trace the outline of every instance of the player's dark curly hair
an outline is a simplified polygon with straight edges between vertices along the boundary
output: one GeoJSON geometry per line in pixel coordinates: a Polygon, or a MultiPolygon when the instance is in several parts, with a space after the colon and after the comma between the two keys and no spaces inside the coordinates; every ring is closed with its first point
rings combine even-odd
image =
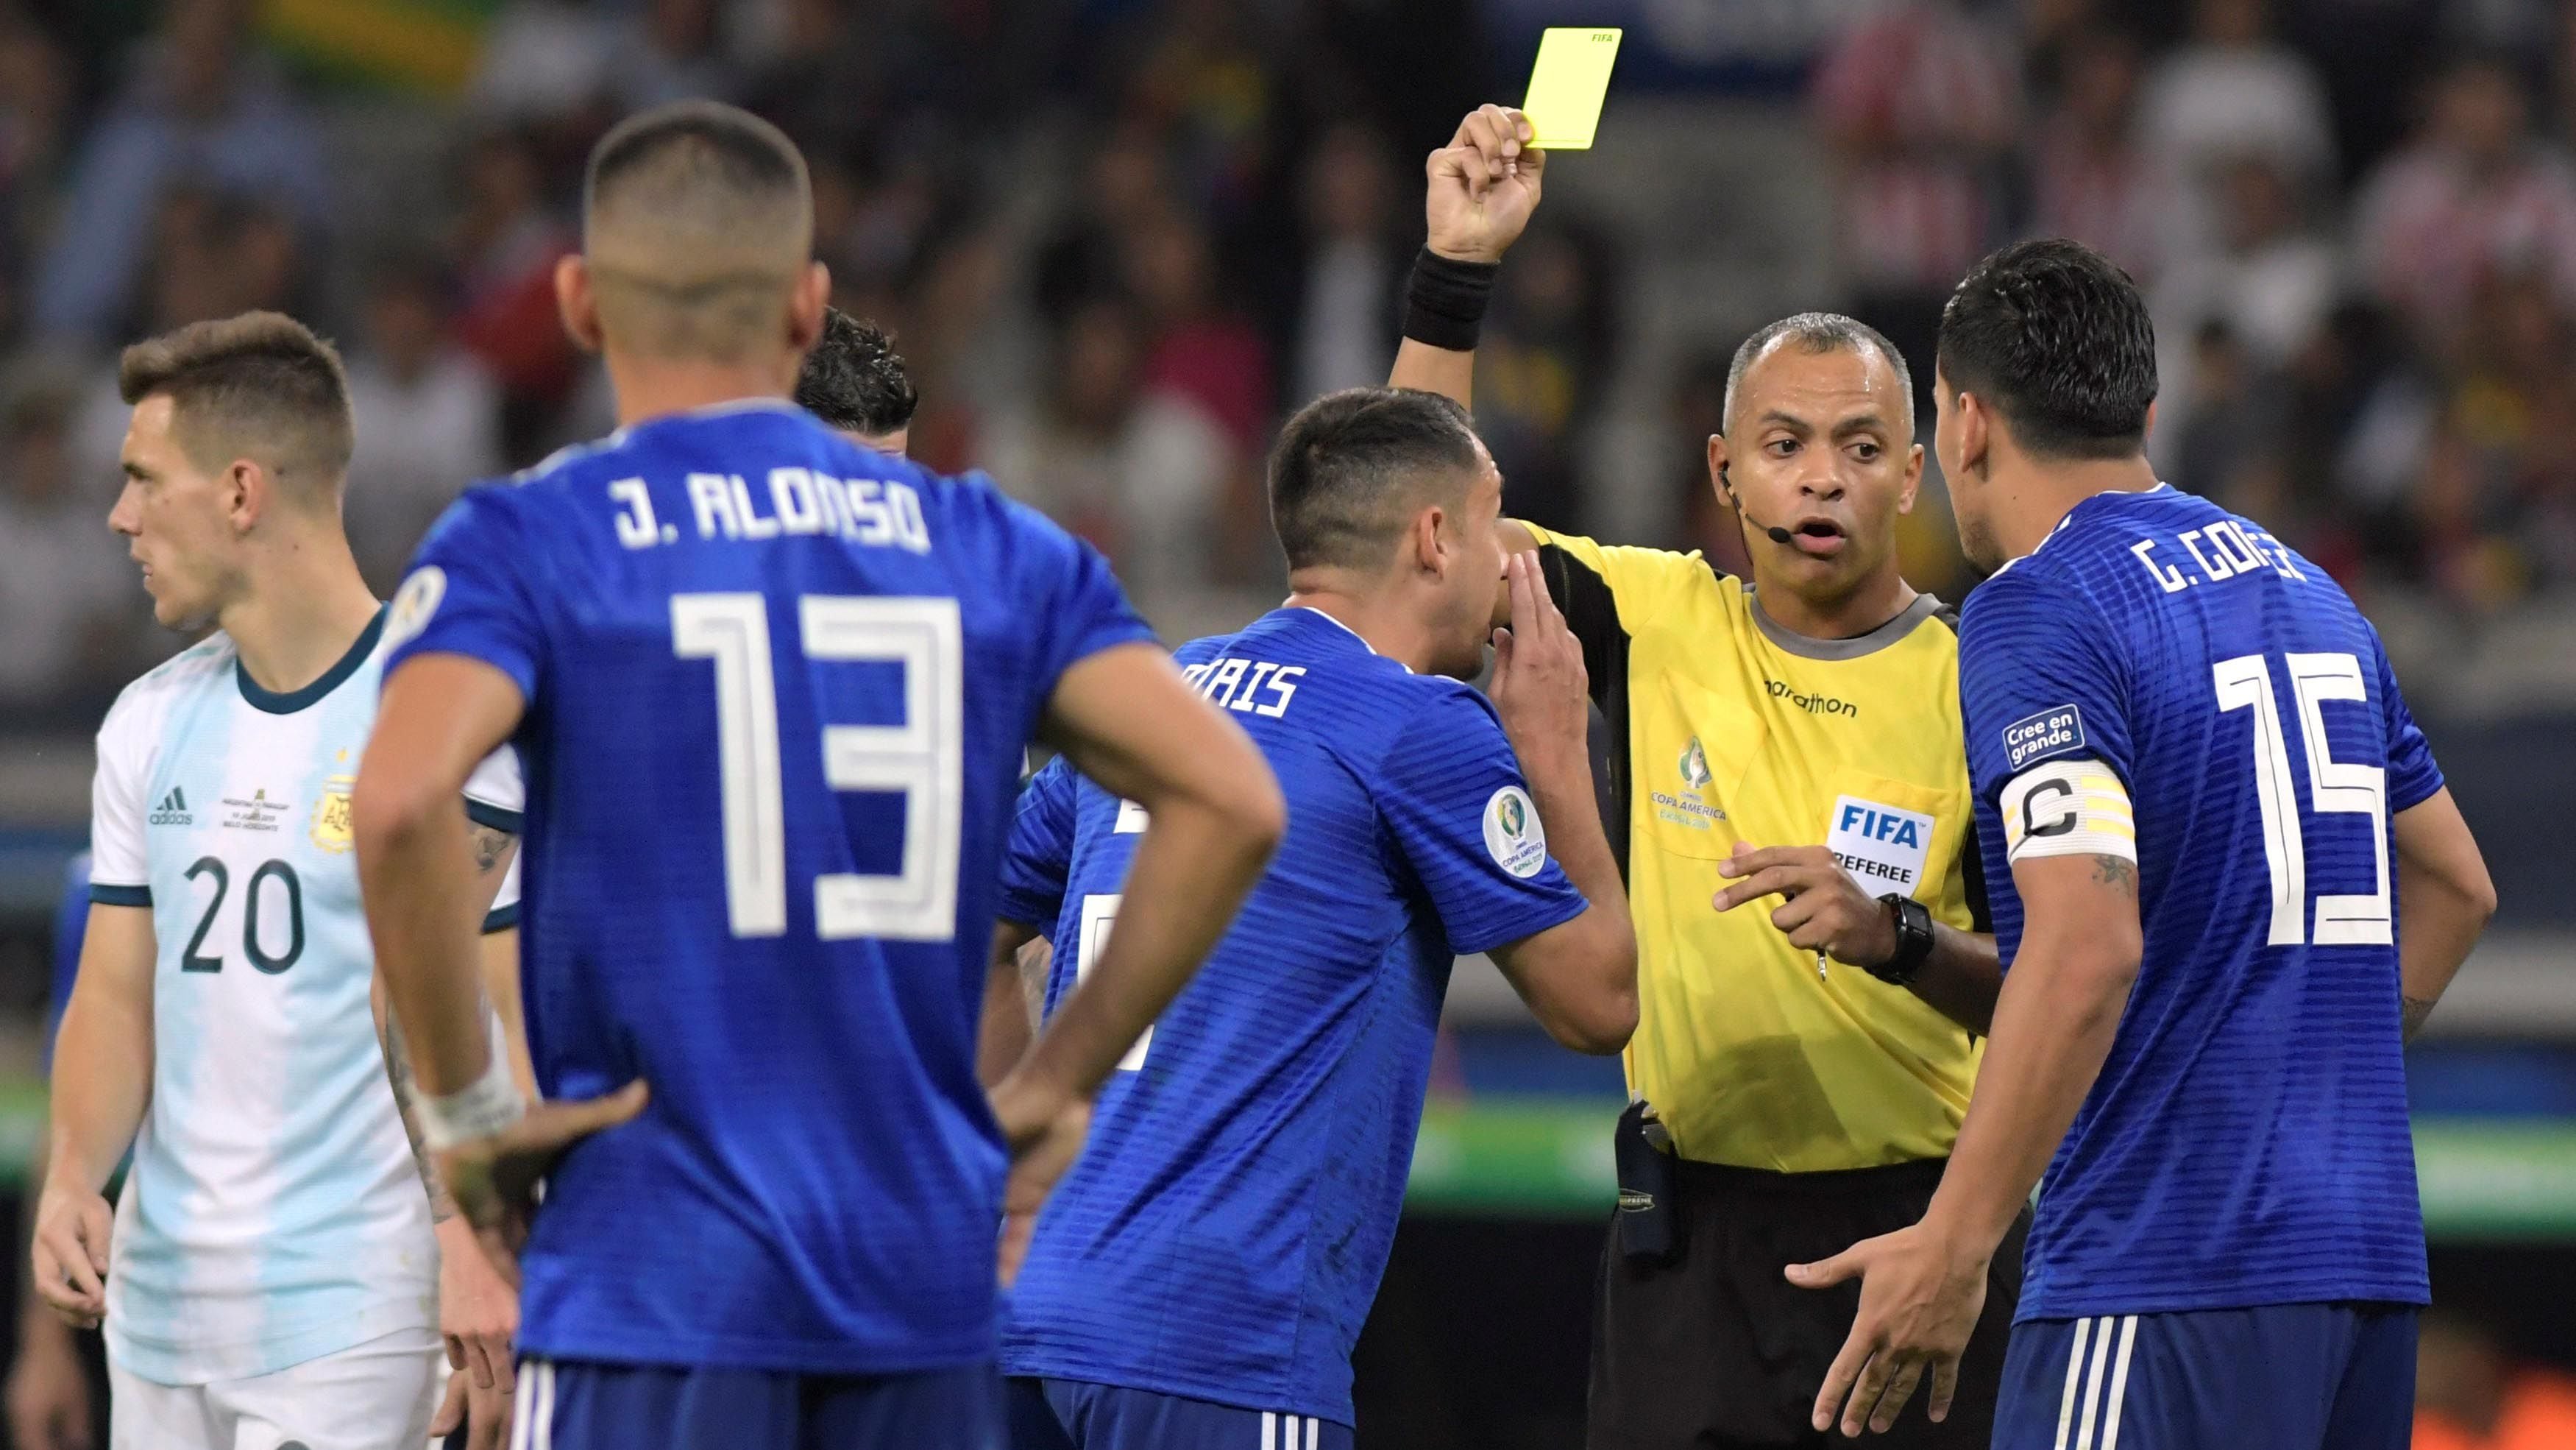
{"type": "Polygon", "coordinates": [[[1938,334],[1939,375],[1952,389],[1976,395],[2002,415],[2022,449],[2036,456],[2069,459],[2124,458],[2142,450],[2149,406],[2158,390],[2153,328],[2142,295],[2127,274],[2101,254],[2073,240],[2049,239],[2018,243],[1989,255],[1967,274],[1946,304],[1938,334]]]}
{"type": "Polygon", "coordinates": [[[821,336],[805,358],[795,386],[794,401],[832,427],[881,437],[909,426],[920,398],[904,359],[894,351],[889,335],[872,323],[861,321],[836,308],[826,308],[821,336]]]}
{"type": "Polygon", "coordinates": [[[1480,464],[1479,445],[1468,413],[1445,395],[1407,389],[1374,387],[1339,390],[1308,403],[1286,422],[1270,459],[1269,486],[1274,527],[1291,570],[1315,567],[1375,568],[1385,564],[1393,541],[1423,505],[1460,492],[1480,464]]]}

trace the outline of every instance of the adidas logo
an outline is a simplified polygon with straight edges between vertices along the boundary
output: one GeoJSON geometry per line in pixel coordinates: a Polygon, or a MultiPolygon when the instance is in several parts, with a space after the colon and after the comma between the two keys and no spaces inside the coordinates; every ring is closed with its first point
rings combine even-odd
{"type": "Polygon", "coordinates": [[[148,823],[155,826],[192,824],[192,820],[182,788],[174,787],[158,804],[148,818],[148,823]]]}

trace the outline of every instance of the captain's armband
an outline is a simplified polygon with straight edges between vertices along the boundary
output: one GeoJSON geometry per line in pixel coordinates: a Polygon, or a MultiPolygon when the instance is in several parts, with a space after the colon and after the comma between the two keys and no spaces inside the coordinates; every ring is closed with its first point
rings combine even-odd
{"type": "Polygon", "coordinates": [[[2099,761],[2084,756],[2047,761],[2013,778],[2003,789],[2000,803],[2009,860],[2062,855],[2106,855],[2134,862],[2137,858],[2132,803],[2118,776],[2099,761]]]}

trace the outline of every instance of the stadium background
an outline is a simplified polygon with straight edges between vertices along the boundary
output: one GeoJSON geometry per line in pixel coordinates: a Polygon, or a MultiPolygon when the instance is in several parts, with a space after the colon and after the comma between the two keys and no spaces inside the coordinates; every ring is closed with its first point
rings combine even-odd
{"type": "MultiPolygon", "coordinates": [[[[1509,260],[1480,366],[1479,413],[1521,515],[1615,540],[1735,552],[1699,462],[1733,344],[1752,326],[1800,307],[1844,307],[1883,325],[1927,376],[1933,309],[1968,261],[2014,234],[2071,233],[2110,250],[2149,288],[2165,359],[2156,455],[2168,478],[2258,517],[2339,575],[2377,622],[2496,874],[2503,912],[2411,1060],[2436,1295],[2517,1361],[2576,1365],[2576,823],[2576,9],[2557,0],[857,0],[0,0],[0,1179],[11,1180],[43,1121],[36,1065],[51,900],[85,829],[91,733],[118,685],[169,651],[103,518],[116,485],[115,348],[151,331],[265,305],[314,321],[348,352],[360,432],[348,515],[369,578],[388,589],[418,532],[462,483],[607,428],[604,385],[556,329],[547,272],[571,241],[579,157],[618,114],[683,94],[722,95],[776,118],[808,149],[838,302],[893,328],[925,395],[912,448],[940,467],[980,466],[1103,546],[1168,639],[1232,625],[1276,599],[1281,573],[1258,492],[1265,437],[1297,400],[1384,377],[1402,270],[1420,236],[1419,160],[1475,101],[1516,99],[1542,24],[1623,24],[1629,32],[1597,150],[1555,158],[1538,224],[1509,260]]],[[[1591,1279],[1606,1204],[1617,1068],[1552,1049],[1488,968],[1459,971],[1406,1227],[1359,1362],[1364,1445],[1534,1447],[1577,1444],[1591,1279]]],[[[1905,535],[1911,578],[1954,600],[1968,585],[1935,486],[1905,535]]],[[[2468,1351],[2427,1358],[2426,1395],[2475,1398],[2495,1362],[2468,1351]]]]}

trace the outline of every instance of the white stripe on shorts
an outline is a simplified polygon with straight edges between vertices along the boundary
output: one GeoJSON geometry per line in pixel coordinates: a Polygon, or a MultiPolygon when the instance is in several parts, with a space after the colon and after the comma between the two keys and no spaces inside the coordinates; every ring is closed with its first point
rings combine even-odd
{"type": "Polygon", "coordinates": [[[1276,1412],[1261,1412],[1261,1443],[1260,1450],[1276,1450],[1277,1420],[1276,1412]]]}
{"type": "Polygon", "coordinates": [[[2073,1425],[2075,1406],[2081,1381],[2085,1353],[2093,1321],[2081,1320],[2076,1325],[2061,1402],[2061,1409],[2053,1450],[2068,1450],[2068,1438],[2073,1425]]]}
{"type": "Polygon", "coordinates": [[[2122,1320],[2120,1341],[2116,1353],[2101,1450],[2117,1450],[2122,1408],[2131,1361],[2131,1356],[2138,1329],[2138,1315],[2129,1315],[2122,1320]]]}
{"type": "MultiPolygon", "coordinates": [[[[2086,1381],[2077,1433],[2076,1450],[2091,1450],[2104,1380],[2104,1368],[2108,1360],[2112,1336],[2112,1320],[2106,1316],[2095,1322],[2094,1344],[2086,1381]]],[[[551,1450],[541,1445],[540,1450],[551,1450]]]]}
{"type": "Polygon", "coordinates": [[[509,1442],[510,1450],[530,1450],[532,1410],[535,1394],[534,1378],[537,1360],[522,1356],[516,1370],[516,1388],[512,1430],[509,1442]]]}
{"type": "Polygon", "coordinates": [[[552,1428],[554,1415],[556,1365],[549,1360],[539,1364],[538,1401],[533,1413],[533,1450],[553,1450],[552,1428]]]}

